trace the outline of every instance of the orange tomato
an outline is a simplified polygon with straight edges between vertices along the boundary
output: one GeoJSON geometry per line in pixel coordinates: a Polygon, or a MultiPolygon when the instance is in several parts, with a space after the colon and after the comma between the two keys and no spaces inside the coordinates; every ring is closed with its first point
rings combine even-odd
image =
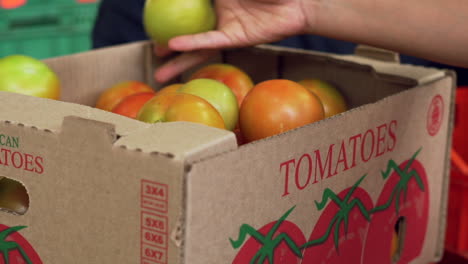
{"type": "Polygon", "coordinates": [[[104,91],[100,96],[96,104],[96,108],[108,111],[112,111],[113,108],[117,105],[126,97],[133,94],[144,92],[155,92],[151,87],[144,83],[137,81],[123,81],[125,82],[120,82],[104,91]]]}
{"type": "Polygon", "coordinates": [[[301,85],[293,81],[277,79],[263,82],[255,86],[246,96],[240,110],[240,129],[245,140],[249,142],[282,133],[295,128],[320,120],[324,118],[324,112],[323,107],[320,101],[316,96],[301,85]]]}
{"type": "Polygon", "coordinates": [[[333,86],[329,83],[322,80],[316,79],[308,79],[298,82],[319,97],[323,105],[325,113],[325,119],[332,116],[347,111],[347,104],[342,94],[338,90],[337,88],[333,86]]]}
{"type": "Polygon", "coordinates": [[[148,101],[141,109],[137,116],[138,120],[150,123],[163,122],[184,121],[198,123],[218,128],[225,129],[224,120],[218,111],[207,101],[200,97],[191,94],[171,92],[173,93],[166,93],[156,96],[148,101]]]}
{"type": "Polygon", "coordinates": [[[246,95],[254,86],[254,84],[248,74],[243,71],[239,68],[229,64],[211,64],[200,69],[191,75],[190,80],[199,79],[211,79],[219,81],[223,83],[228,86],[232,90],[236,97],[239,108],[246,95]]]}
{"type": "Polygon", "coordinates": [[[139,111],[147,101],[148,101],[155,96],[155,93],[151,92],[142,92],[144,93],[139,93],[133,94],[124,98],[117,106],[113,108],[112,112],[118,114],[131,118],[135,119],[139,111]]]}
{"type": "Polygon", "coordinates": [[[164,94],[164,93],[168,93],[177,92],[179,88],[183,86],[184,85],[180,83],[176,83],[176,84],[169,85],[164,87],[158,91],[156,92],[158,96],[159,95],[164,94]]]}

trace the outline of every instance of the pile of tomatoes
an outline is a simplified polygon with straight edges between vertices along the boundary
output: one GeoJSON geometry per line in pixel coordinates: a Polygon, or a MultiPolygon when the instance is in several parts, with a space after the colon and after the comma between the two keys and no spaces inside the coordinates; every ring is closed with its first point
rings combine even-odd
{"type": "MultiPolygon", "coordinates": [[[[95,107],[101,109],[149,123],[180,121],[196,122],[221,129],[232,131],[236,134],[240,144],[246,143],[279,134],[298,127],[315,122],[347,110],[346,101],[338,89],[330,83],[317,79],[308,79],[297,81],[282,79],[268,80],[255,84],[250,76],[240,68],[229,64],[212,64],[200,68],[191,75],[186,83],[176,83],[157,90],[142,82],[131,80],[119,82],[105,90],[97,100],[95,107]]],[[[0,59],[0,91],[7,91],[59,100],[60,90],[60,82],[54,72],[43,63],[35,59],[17,55],[0,59]]]]}
{"type": "MultiPolygon", "coordinates": [[[[225,64],[213,64],[200,68],[191,75],[186,83],[177,83],[164,87],[158,91],[141,82],[131,81],[120,83],[106,90],[99,99],[96,107],[143,121],[147,122],[192,121],[223,129],[231,130],[236,134],[240,144],[246,143],[265,138],[336,115],[347,110],[347,103],[340,91],[331,83],[317,79],[305,79],[297,82],[285,79],[273,79],[254,84],[249,75],[241,69],[233,65],[225,64]],[[193,96],[201,97],[202,101],[195,108],[194,98],[181,98],[187,85],[206,91],[212,97],[207,99],[207,94],[192,93],[193,96]],[[223,120],[223,115],[216,115],[209,106],[199,107],[204,104],[221,105],[221,111],[226,111],[230,113],[230,118],[223,120]],[[171,104],[171,96],[179,95],[178,109],[161,106],[171,104]],[[177,119],[174,115],[170,118],[160,111],[162,107],[177,113],[177,119]],[[219,82],[219,87],[213,88],[207,80],[219,82]],[[233,94],[226,92],[227,86],[233,94]],[[218,89],[225,91],[219,93],[218,89]],[[193,82],[198,79],[198,83],[193,82]]],[[[219,111],[220,107],[212,107],[219,111]]]]}

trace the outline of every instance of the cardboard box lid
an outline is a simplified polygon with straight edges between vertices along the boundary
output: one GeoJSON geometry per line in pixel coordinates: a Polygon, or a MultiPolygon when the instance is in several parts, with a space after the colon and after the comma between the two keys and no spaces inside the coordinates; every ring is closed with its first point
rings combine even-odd
{"type": "Polygon", "coordinates": [[[88,106],[47,99],[37,98],[14,93],[0,92],[0,103],[2,107],[0,114],[0,120],[6,122],[35,129],[47,130],[56,133],[66,130],[73,124],[73,120],[86,119],[97,121],[85,123],[88,128],[75,136],[89,138],[94,133],[107,133],[112,140],[104,143],[119,147],[134,149],[148,153],[153,152],[164,153],[177,159],[191,161],[221,151],[237,148],[236,136],[231,132],[202,125],[184,122],[179,122],[159,124],[149,124],[88,106]],[[99,129],[108,126],[107,130],[99,129]],[[19,107],[18,102],[23,102],[19,107]],[[98,130],[93,132],[93,127],[98,130]]]}
{"type": "Polygon", "coordinates": [[[347,64],[351,67],[362,67],[372,72],[379,77],[391,81],[401,82],[414,86],[429,83],[433,81],[444,77],[446,74],[444,70],[407,64],[400,64],[398,54],[394,52],[358,44],[354,54],[344,55],[300,49],[274,46],[270,45],[259,45],[257,48],[289,53],[306,54],[309,56],[315,56],[317,60],[326,60],[330,62],[341,64],[347,64]]]}

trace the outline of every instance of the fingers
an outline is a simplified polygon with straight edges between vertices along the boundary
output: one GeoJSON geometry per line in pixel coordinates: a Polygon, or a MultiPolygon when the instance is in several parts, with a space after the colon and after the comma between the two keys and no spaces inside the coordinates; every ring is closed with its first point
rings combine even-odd
{"type": "Polygon", "coordinates": [[[162,47],[156,44],[154,46],[154,54],[159,57],[164,57],[169,55],[173,52],[169,49],[164,47],[162,47]]]}
{"type": "Polygon", "coordinates": [[[236,45],[228,36],[228,35],[221,31],[209,31],[209,32],[191,35],[186,35],[173,38],[169,42],[169,46],[171,50],[182,51],[190,51],[204,49],[216,49],[227,48],[232,47],[236,45]]]}
{"type": "Polygon", "coordinates": [[[220,51],[214,50],[200,50],[202,51],[197,51],[185,53],[171,60],[160,67],[156,71],[154,75],[156,81],[160,83],[164,83],[191,68],[197,65],[206,61],[216,55],[220,51]]]}

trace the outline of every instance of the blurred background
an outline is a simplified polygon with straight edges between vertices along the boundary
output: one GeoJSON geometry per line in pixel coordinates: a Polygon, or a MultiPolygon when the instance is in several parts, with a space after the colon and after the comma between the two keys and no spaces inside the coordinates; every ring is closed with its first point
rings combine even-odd
{"type": "MultiPolygon", "coordinates": [[[[141,23],[141,16],[144,0],[0,0],[0,58],[12,54],[19,54],[28,55],[38,59],[67,55],[93,49],[147,39],[141,23]]],[[[466,136],[468,131],[468,69],[453,67],[401,54],[402,63],[408,63],[430,67],[450,69],[457,72],[457,98],[455,124],[452,151],[452,161],[447,230],[445,243],[446,253],[442,263],[468,263],[468,164],[468,140],[466,136]]],[[[274,44],[278,45],[344,54],[354,53],[355,44],[316,36],[297,36],[274,44]]]]}

